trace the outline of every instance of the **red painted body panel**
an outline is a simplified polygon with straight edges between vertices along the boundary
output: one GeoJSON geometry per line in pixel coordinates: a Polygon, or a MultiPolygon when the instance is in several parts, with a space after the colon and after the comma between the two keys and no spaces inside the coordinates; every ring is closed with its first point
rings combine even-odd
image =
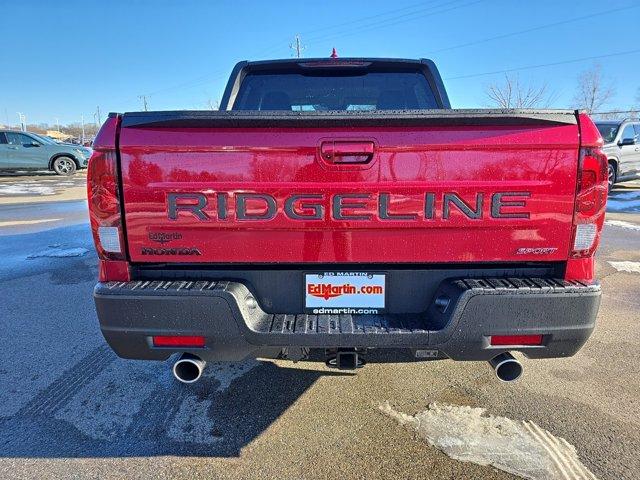
{"type": "MultiPolygon", "coordinates": [[[[572,222],[576,190],[579,143],[578,125],[551,125],[543,126],[500,126],[325,128],[121,128],[119,144],[129,258],[134,262],[242,263],[317,262],[415,263],[537,261],[566,261],[571,248],[572,222]],[[333,140],[375,143],[373,159],[365,164],[335,164],[320,157],[320,143],[333,140]],[[278,212],[272,220],[237,221],[234,196],[238,193],[261,193],[276,197],[278,212]],[[323,220],[293,220],[284,213],[285,198],[293,194],[320,194],[325,213],[323,220]],[[167,197],[169,193],[198,193],[207,196],[206,221],[188,212],[180,211],[175,221],[168,218],[167,197]],[[332,215],[332,195],[357,193],[372,194],[361,209],[345,209],[345,213],[370,215],[368,220],[336,220],[332,215]],[[495,192],[528,192],[524,207],[503,207],[502,212],[529,212],[529,218],[491,218],[491,198],[495,192]],[[485,195],[481,219],[470,219],[454,206],[448,219],[443,219],[443,193],[454,193],[474,207],[477,193],[485,195]],[[381,220],[376,199],[381,192],[390,194],[389,213],[417,216],[409,220],[381,220]],[[142,255],[142,248],[196,248],[202,255],[142,255]],[[227,219],[217,219],[216,192],[229,193],[227,219]],[[425,193],[435,193],[435,217],[425,220],[424,209],[425,193]],[[149,233],[176,233],[180,236],[160,245],[149,239],[149,233]],[[539,248],[556,249],[540,255],[539,248]]],[[[250,204],[247,211],[259,214],[265,209],[262,204],[250,204]]]]}

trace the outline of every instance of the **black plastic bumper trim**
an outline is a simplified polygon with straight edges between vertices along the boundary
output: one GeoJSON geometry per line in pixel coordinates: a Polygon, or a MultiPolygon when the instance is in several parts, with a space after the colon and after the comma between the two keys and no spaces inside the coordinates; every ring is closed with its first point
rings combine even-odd
{"type": "Polygon", "coordinates": [[[506,350],[488,346],[488,335],[529,334],[542,334],[546,337],[544,346],[516,348],[532,358],[547,358],[573,355],[584,344],[594,327],[600,299],[600,285],[552,279],[530,278],[453,279],[442,282],[426,311],[420,314],[344,315],[269,314],[262,310],[247,287],[243,283],[228,281],[146,281],[98,283],[94,295],[102,332],[116,353],[124,358],[165,359],[174,351],[170,349],[153,349],[148,340],[151,335],[203,335],[207,337],[207,348],[199,353],[203,358],[213,360],[241,360],[267,348],[276,350],[291,347],[324,348],[343,348],[436,349],[455,360],[486,360],[506,350]]]}

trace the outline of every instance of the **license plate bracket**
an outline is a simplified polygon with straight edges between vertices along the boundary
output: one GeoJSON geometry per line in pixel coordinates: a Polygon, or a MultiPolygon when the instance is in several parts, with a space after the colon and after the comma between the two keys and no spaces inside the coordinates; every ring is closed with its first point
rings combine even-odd
{"type": "Polygon", "coordinates": [[[304,274],[304,305],[306,313],[323,314],[378,314],[383,312],[386,306],[386,283],[387,277],[385,273],[375,272],[309,272],[304,274]]]}

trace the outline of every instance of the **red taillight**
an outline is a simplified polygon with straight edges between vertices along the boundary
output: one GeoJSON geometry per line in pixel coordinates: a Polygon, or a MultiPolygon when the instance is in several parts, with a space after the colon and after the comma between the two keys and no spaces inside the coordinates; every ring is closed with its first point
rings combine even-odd
{"type": "Polygon", "coordinates": [[[595,251],[598,245],[601,230],[603,225],[608,191],[607,174],[607,157],[599,147],[586,147],[580,149],[578,173],[578,182],[574,214],[573,229],[573,245],[570,257],[579,258],[591,256],[595,251]]]}
{"type": "Polygon", "coordinates": [[[121,215],[121,207],[118,186],[118,169],[116,151],[116,137],[120,116],[110,114],[108,119],[97,134],[94,144],[94,151],[89,161],[87,176],[87,183],[89,214],[94,241],[100,261],[99,276],[101,281],[126,281],[130,280],[128,265],[126,261],[124,240],[121,215]]]}
{"type": "Polygon", "coordinates": [[[490,344],[493,346],[521,346],[542,345],[543,335],[495,335],[490,337],[490,344]]]}
{"type": "Polygon", "coordinates": [[[100,258],[108,260],[121,260],[125,259],[121,220],[116,157],[115,151],[109,150],[95,150],[88,163],[87,183],[89,211],[91,224],[95,245],[100,258]]]}
{"type": "Polygon", "coordinates": [[[158,347],[171,347],[194,348],[203,348],[205,345],[205,336],[153,336],[153,346],[158,347]]]}

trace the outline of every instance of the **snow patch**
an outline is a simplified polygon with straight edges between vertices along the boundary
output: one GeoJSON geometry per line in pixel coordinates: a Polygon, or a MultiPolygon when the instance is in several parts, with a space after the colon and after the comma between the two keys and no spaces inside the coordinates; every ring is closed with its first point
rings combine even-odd
{"type": "Polygon", "coordinates": [[[617,220],[605,220],[605,225],[609,226],[613,226],[627,229],[635,231],[640,231],[640,225],[631,223],[629,222],[617,220]]]}
{"type": "Polygon", "coordinates": [[[0,195],[54,195],[55,193],[54,188],[45,186],[25,184],[20,185],[0,185],[0,195]]]}
{"type": "Polygon", "coordinates": [[[88,249],[82,247],[78,247],[60,248],[60,245],[54,245],[56,246],[51,246],[47,249],[27,256],[27,259],[32,259],[45,257],[52,258],[58,258],[77,257],[82,256],[88,252],[88,249]]]}
{"type": "Polygon", "coordinates": [[[403,425],[417,432],[418,436],[453,459],[484,465],[490,465],[506,472],[532,480],[552,480],[556,479],[571,480],[593,480],[597,478],[579,461],[575,448],[565,440],[555,436],[530,421],[516,421],[503,417],[485,415],[486,409],[480,408],[432,403],[427,410],[414,416],[394,410],[388,402],[380,406],[380,410],[403,425]]]}
{"type": "Polygon", "coordinates": [[[640,262],[624,261],[609,261],[608,263],[614,268],[618,271],[624,272],[635,273],[640,273],[640,262]]]}

